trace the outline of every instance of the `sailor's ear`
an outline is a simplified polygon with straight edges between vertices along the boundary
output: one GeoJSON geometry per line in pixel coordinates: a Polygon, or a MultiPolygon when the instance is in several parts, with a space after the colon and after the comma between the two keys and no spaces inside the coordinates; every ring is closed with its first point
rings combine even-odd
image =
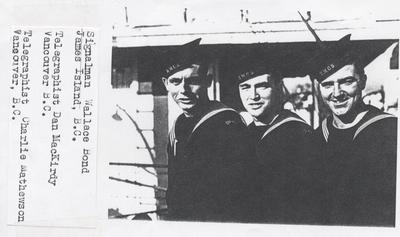
{"type": "Polygon", "coordinates": [[[360,76],[360,86],[362,90],[365,89],[366,86],[367,76],[368,75],[364,74],[360,76]]]}
{"type": "Polygon", "coordinates": [[[167,88],[168,82],[167,78],[163,77],[161,78],[163,83],[166,88],[167,88]]]}

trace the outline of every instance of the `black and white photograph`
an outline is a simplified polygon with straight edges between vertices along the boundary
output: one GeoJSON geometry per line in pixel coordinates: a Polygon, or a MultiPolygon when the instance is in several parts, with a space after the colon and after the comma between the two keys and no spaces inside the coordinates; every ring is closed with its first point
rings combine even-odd
{"type": "Polygon", "coordinates": [[[357,11],[348,9],[360,5],[339,6],[333,11],[321,7],[314,10],[285,9],[283,2],[274,4],[270,1],[231,2],[217,1],[213,3],[181,2],[158,4],[159,9],[152,12],[121,5],[122,22],[113,26],[111,87],[112,93],[107,126],[111,126],[108,139],[115,142],[107,149],[109,160],[109,190],[108,217],[112,219],[215,222],[395,227],[398,89],[393,85],[398,85],[398,16],[376,12],[362,8],[357,11]],[[168,11],[165,15],[157,15],[158,10],[168,11]]]}

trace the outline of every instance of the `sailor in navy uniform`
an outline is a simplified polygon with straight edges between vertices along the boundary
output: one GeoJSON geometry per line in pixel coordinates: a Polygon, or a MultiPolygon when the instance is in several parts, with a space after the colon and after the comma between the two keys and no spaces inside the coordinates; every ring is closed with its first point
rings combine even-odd
{"type": "Polygon", "coordinates": [[[291,111],[283,109],[283,95],[282,78],[277,68],[269,68],[262,60],[254,63],[250,60],[244,60],[243,66],[238,75],[238,84],[240,97],[244,107],[253,118],[248,127],[256,155],[258,190],[254,195],[258,197],[255,202],[258,210],[253,219],[258,222],[279,223],[315,223],[315,217],[314,203],[312,202],[313,178],[314,173],[312,169],[313,161],[311,142],[312,129],[303,119],[291,111]]]}
{"type": "Polygon", "coordinates": [[[210,101],[207,94],[207,89],[210,84],[207,74],[208,66],[202,59],[198,52],[200,38],[180,47],[175,51],[168,53],[162,74],[163,81],[168,92],[183,112],[176,120],[170,132],[167,150],[168,156],[168,189],[167,194],[168,216],[170,220],[223,221],[245,221],[246,203],[245,194],[247,172],[245,163],[250,151],[247,141],[246,132],[246,127],[239,114],[234,110],[216,101],[210,101]]]}
{"type": "Polygon", "coordinates": [[[363,68],[379,54],[377,50],[372,49],[357,50],[353,45],[352,47],[349,34],[329,48],[322,49],[311,61],[310,70],[311,77],[319,82],[319,92],[324,102],[329,109],[330,115],[322,121],[321,125],[315,132],[315,146],[320,148],[319,154],[322,167],[321,171],[324,190],[321,194],[322,203],[321,210],[324,216],[324,224],[341,225],[395,226],[395,209],[397,130],[397,119],[392,115],[383,112],[373,106],[365,105],[362,100],[362,91],[365,87],[367,78],[363,68]]]}

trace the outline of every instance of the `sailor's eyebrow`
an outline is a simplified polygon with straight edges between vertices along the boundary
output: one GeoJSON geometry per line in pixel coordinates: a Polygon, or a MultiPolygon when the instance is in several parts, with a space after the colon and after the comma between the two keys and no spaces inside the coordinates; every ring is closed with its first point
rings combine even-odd
{"type": "Polygon", "coordinates": [[[183,78],[176,77],[172,77],[167,79],[169,80],[167,81],[181,81],[182,79],[183,78]]]}
{"type": "Polygon", "coordinates": [[[334,81],[324,81],[326,82],[321,82],[320,85],[323,86],[333,85],[334,83],[334,81]]]}
{"type": "MultiPolygon", "coordinates": [[[[358,81],[356,80],[358,79],[353,76],[350,76],[342,78],[336,80],[337,83],[342,83],[352,81],[350,82],[356,81],[358,81]]],[[[335,82],[336,81],[325,81],[327,82],[323,82],[319,83],[323,86],[326,86],[333,85],[335,82]]]]}
{"type": "Polygon", "coordinates": [[[250,85],[246,83],[242,84],[240,84],[239,87],[242,88],[246,88],[250,87],[250,85]]]}
{"type": "Polygon", "coordinates": [[[256,87],[270,87],[270,83],[266,82],[261,82],[254,85],[256,87]]]}
{"type": "Polygon", "coordinates": [[[339,82],[345,81],[352,80],[356,81],[358,79],[353,76],[349,76],[344,78],[338,79],[338,83],[339,82]]]}

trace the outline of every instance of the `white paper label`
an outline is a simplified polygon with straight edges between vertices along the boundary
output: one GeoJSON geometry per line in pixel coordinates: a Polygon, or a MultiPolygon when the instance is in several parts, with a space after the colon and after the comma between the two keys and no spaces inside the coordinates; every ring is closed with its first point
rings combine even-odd
{"type": "Polygon", "coordinates": [[[53,28],[24,27],[13,29],[11,38],[10,79],[10,102],[9,125],[10,155],[8,165],[8,224],[45,225],[65,225],[80,226],[88,224],[95,220],[96,212],[96,185],[97,103],[97,44],[98,32],[92,29],[78,28],[53,28]]]}

